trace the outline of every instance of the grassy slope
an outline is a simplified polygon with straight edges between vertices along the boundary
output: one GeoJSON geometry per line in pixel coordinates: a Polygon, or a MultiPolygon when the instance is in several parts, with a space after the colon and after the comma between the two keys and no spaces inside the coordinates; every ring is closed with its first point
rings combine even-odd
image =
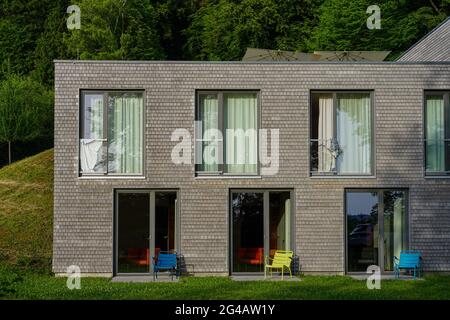
{"type": "Polygon", "coordinates": [[[53,202],[53,150],[48,150],[0,169],[0,259],[15,263],[21,260],[50,260],[52,252],[52,224],[53,202]]]}

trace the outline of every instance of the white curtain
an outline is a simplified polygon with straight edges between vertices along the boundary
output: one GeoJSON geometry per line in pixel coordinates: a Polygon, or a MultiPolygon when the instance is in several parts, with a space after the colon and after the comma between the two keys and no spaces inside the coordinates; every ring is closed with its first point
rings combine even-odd
{"type": "Polygon", "coordinates": [[[335,163],[334,158],[330,150],[334,132],[333,131],[333,98],[332,94],[321,94],[319,97],[319,116],[318,139],[318,172],[328,172],[333,171],[335,167],[335,163]]]}
{"type": "Polygon", "coordinates": [[[228,94],[224,94],[224,129],[226,130],[225,167],[226,172],[230,173],[249,174],[253,174],[257,172],[257,156],[258,148],[257,143],[258,127],[257,123],[258,119],[257,112],[257,98],[256,94],[250,93],[232,93],[228,94]]]}
{"type": "Polygon", "coordinates": [[[371,125],[371,114],[370,95],[365,93],[337,94],[338,107],[337,105],[337,138],[342,153],[337,157],[337,169],[339,173],[352,174],[370,174],[371,170],[371,153],[372,139],[371,134],[372,130],[371,125]]]}
{"type": "Polygon", "coordinates": [[[202,163],[200,166],[200,171],[209,172],[218,172],[218,166],[220,161],[219,156],[219,137],[214,136],[219,128],[219,118],[218,99],[216,95],[202,95],[200,98],[200,117],[202,133],[201,142],[201,151],[202,163]]]}
{"type": "Polygon", "coordinates": [[[109,106],[108,149],[109,156],[108,159],[108,169],[110,173],[133,174],[138,174],[142,173],[143,128],[143,98],[141,93],[124,93],[122,94],[112,94],[109,98],[109,106]]]}
{"type": "Polygon", "coordinates": [[[82,173],[100,173],[105,171],[105,168],[102,162],[104,158],[103,137],[103,111],[104,107],[103,102],[103,95],[95,94],[86,94],[83,101],[84,105],[83,134],[82,138],[80,140],[80,164],[82,173]]]}
{"type": "Polygon", "coordinates": [[[442,96],[428,96],[426,104],[426,136],[427,140],[426,151],[426,165],[427,171],[436,172],[441,172],[445,171],[445,144],[444,140],[445,136],[444,123],[444,100],[442,96]]]}

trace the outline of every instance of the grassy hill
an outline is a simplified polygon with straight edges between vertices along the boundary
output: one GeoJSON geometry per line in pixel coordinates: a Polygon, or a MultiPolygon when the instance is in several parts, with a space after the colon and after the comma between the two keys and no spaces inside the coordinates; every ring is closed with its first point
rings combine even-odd
{"type": "Polygon", "coordinates": [[[52,248],[53,182],[53,150],[48,150],[33,156],[22,160],[0,169],[0,261],[18,264],[49,264],[51,260],[52,248]]]}

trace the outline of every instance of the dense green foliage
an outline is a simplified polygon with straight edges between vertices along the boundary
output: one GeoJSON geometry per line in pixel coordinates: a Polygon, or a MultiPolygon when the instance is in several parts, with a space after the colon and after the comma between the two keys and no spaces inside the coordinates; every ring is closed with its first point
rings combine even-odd
{"type": "MultiPolygon", "coordinates": [[[[450,0],[381,0],[376,2],[381,8],[382,30],[370,30],[366,28],[367,6],[374,4],[369,0],[151,0],[2,0],[0,4],[0,82],[8,74],[28,75],[48,88],[53,89],[53,59],[122,59],[145,60],[161,59],[208,60],[240,60],[247,47],[305,51],[326,50],[393,50],[390,60],[396,57],[439,23],[450,13],[450,0]],[[81,9],[81,30],[68,30],[66,24],[69,14],[65,11],[70,4],[77,4],[81,9]]],[[[0,143],[0,165],[5,162],[5,145],[0,143]]],[[[45,147],[52,143],[48,138],[38,144],[45,147]]],[[[25,150],[17,150],[17,154],[26,155],[25,150]]]]}
{"type": "Polygon", "coordinates": [[[374,2],[370,0],[325,0],[319,12],[319,22],[312,35],[312,40],[310,44],[310,49],[321,50],[384,50],[393,51],[392,59],[408,48],[439,23],[450,13],[450,0],[439,1],[435,0],[381,0],[377,2],[381,10],[381,30],[369,30],[366,25],[367,17],[366,9],[374,2]]]}
{"type": "MultiPolygon", "coordinates": [[[[21,77],[13,74],[7,76],[0,84],[0,142],[8,143],[10,145],[18,141],[28,141],[36,138],[50,135],[52,125],[53,113],[52,102],[53,98],[52,93],[47,90],[43,85],[29,77],[21,77]]],[[[11,161],[11,155],[9,155],[9,164],[11,161]]]]}
{"type": "Polygon", "coordinates": [[[0,266],[0,297],[12,299],[101,299],[167,299],[174,300],[183,299],[194,300],[198,299],[243,300],[274,299],[330,299],[334,300],[349,299],[353,300],[368,299],[390,299],[394,300],[413,299],[421,300],[434,299],[450,299],[450,276],[430,276],[424,280],[410,281],[382,281],[381,290],[368,290],[365,281],[356,280],[349,277],[339,276],[332,277],[308,276],[297,282],[281,281],[234,281],[226,277],[204,277],[182,278],[179,282],[169,283],[112,283],[109,279],[93,278],[81,278],[81,290],[69,290],[66,285],[67,280],[63,278],[56,278],[50,275],[32,273],[15,268],[0,266]]]}

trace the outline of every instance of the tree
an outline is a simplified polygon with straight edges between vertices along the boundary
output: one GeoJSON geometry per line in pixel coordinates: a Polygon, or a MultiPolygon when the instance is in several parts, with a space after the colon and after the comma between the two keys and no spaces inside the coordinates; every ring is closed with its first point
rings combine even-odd
{"type": "Polygon", "coordinates": [[[107,59],[118,60],[122,59],[135,60],[146,60],[163,59],[165,56],[160,44],[160,40],[156,30],[156,11],[148,0],[83,0],[78,3],[81,11],[81,29],[72,31],[64,37],[64,42],[67,46],[69,52],[73,58],[88,59],[107,59]]]}
{"type": "Polygon", "coordinates": [[[33,78],[42,83],[49,86],[53,86],[54,80],[54,74],[53,59],[64,59],[68,57],[67,51],[63,41],[64,34],[67,33],[66,20],[68,16],[65,11],[69,5],[69,0],[61,0],[59,1],[55,1],[54,6],[49,12],[45,19],[44,27],[36,41],[36,46],[34,52],[34,68],[31,73],[33,78]]]}
{"type": "Polygon", "coordinates": [[[293,50],[306,50],[306,40],[315,21],[317,7],[321,4],[321,1],[303,0],[287,0],[283,1],[269,0],[246,0],[240,1],[220,0],[207,2],[205,6],[199,9],[193,17],[191,25],[186,31],[188,36],[187,49],[192,58],[200,60],[240,60],[244,54],[247,47],[293,50]]]}
{"type": "Polygon", "coordinates": [[[8,144],[8,155],[9,163],[12,163],[12,150],[11,152],[12,143],[19,141],[28,141],[44,135],[51,135],[52,127],[52,93],[46,90],[44,86],[28,77],[23,77],[13,74],[9,74],[6,79],[0,83],[0,142],[4,142],[8,144]]]}
{"type": "Polygon", "coordinates": [[[381,10],[381,30],[368,30],[366,23],[369,16],[366,12],[367,8],[374,3],[370,0],[325,0],[319,11],[319,22],[309,42],[309,50],[393,50],[393,59],[416,42],[446,17],[450,12],[449,0],[418,0],[414,1],[402,0],[379,0],[378,4],[381,10]]]}

